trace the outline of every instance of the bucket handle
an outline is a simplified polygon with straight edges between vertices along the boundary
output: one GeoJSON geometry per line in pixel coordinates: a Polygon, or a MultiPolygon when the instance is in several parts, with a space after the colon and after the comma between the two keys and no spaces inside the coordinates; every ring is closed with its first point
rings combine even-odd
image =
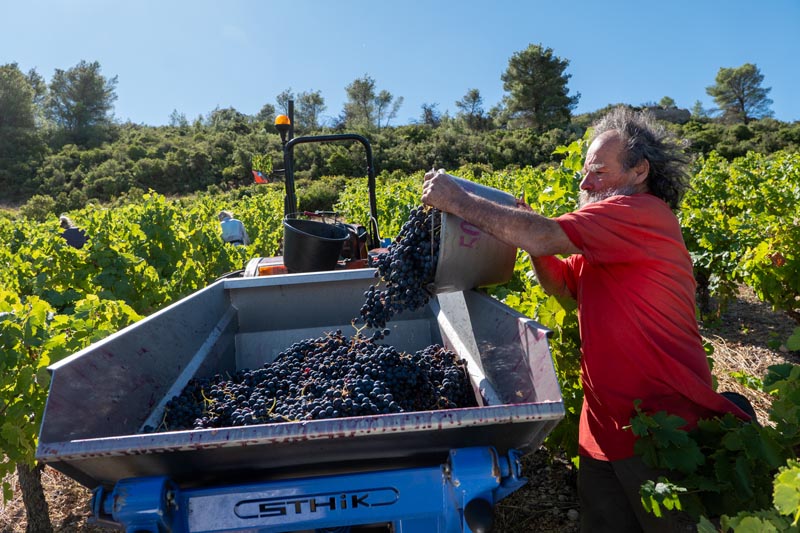
{"type": "Polygon", "coordinates": [[[303,211],[299,212],[291,213],[285,216],[285,218],[296,218],[299,216],[314,217],[318,218],[327,223],[326,218],[332,218],[334,224],[340,223],[339,218],[339,213],[334,211],[318,211],[303,211]]]}
{"type": "Polygon", "coordinates": [[[378,222],[376,218],[372,216],[369,217],[369,222],[372,227],[375,242],[372,244],[379,247],[381,246],[380,237],[381,234],[379,230],[379,226],[378,222]]]}

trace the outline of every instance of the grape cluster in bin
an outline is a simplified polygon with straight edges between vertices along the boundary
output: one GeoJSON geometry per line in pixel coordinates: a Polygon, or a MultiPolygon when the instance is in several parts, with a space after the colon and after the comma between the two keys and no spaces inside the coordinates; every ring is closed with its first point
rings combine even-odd
{"type": "Polygon", "coordinates": [[[218,374],[208,378],[192,378],[180,395],[167,402],[163,420],[158,428],[146,428],[145,432],[226,427],[446,409],[477,406],[466,370],[466,363],[454,353],[437,345],[431,345],[412,354],[406,353],[358,334],[349,338],[338,330],[316,338],[296,342],[279,354],[275,360],[256,369],[243,369],[228,377],[218,374]]]}

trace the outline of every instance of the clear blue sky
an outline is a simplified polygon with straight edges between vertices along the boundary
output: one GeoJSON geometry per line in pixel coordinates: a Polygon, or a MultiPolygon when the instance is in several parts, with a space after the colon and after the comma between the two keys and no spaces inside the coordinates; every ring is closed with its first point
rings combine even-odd
{"type": "Polygon", "coordinates": [[[153,125],[165,125],[174,109],[192,120],[217,108],[231,107],[253,115],[284,90],[321,92],[327,105],[322,118],[338,116],[346,99],[345,86],[366,74],[376,80],[376,88],[405,99],[393,126],[420,119],[422,104],[437,104],[440,112],[456,113],[455,103],[471,88],[479,89],[487,111],[505,96],[500,77],[512,55],[535,43],[552,49],[556,56],[569,61],[569,94],[582,94],[575,113],[594,111],[612,103],[644,104],[669,96],[681,107],[691,108],[698,99],[706,109],[715,105],[704,89],[713,83],[719,68],[755,63],[765,77],[775,118],[784,121],[800,121],[800,0],[571,0],[456,0],[282,0],[0,0],[0,64],[16,62],[25,73],[33,67],[49,82],[55,69],[67,70],[82,60],[99,62],[104,77],[118,76],[114,114],[118,120],[153,125]]]}

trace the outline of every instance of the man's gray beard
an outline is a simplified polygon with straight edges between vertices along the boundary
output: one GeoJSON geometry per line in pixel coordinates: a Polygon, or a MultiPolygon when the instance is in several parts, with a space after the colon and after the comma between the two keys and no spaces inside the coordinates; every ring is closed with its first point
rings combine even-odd
{"type": "Polygon", "coordinates": [[[587,205],[601,201],[613,196],[621,195],[626,196],[634,194],[637,192],[633,186],[625,186],[623,187],[606,189],[598,191],[591,191],[581,190],[579,194],[579,207],[583,207],[587,205]]]}

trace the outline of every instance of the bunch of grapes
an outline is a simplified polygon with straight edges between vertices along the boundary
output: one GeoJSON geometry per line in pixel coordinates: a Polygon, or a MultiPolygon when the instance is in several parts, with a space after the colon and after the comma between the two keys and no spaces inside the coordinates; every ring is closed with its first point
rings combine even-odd
{"type": "Polygon", "coordinates": [[[427,304],[431,297],[428,287],[434,280],[437,264],[440,241],[441,221],[441,211],[425,206],[418,206],[411,210],[408,220],[403,225],[399,234],[387,251],[371,259],[371,266],[377,267],[376,276],[381,278],[384,283],[384,289],[372,284],[364,294],[365,302],[360,311],[360,316],[353,320],[355,324],[362,322],[368,327],[378,329],[374,336],[378,340],[390,330],[383,330],[388,322],[395,314],[405,310],[416,310],[427,304]]]}
{"type": "Polygon", "coordinates": [[[274,361],[254,370],[244,369],[227,378],[219,374],[209,378],[191,380],[180,394],[167,402],[163,424],[158,428],[144,428],[149,431],[213,428],[395,413],[477,406],[476,400],[466,371],[466,363],[452,352],[437,345],[431,345],[411,355],[357,334],[349,339],[338,330],[314,339],[308,339],[295,343],[279,354],[274,361]]]}

